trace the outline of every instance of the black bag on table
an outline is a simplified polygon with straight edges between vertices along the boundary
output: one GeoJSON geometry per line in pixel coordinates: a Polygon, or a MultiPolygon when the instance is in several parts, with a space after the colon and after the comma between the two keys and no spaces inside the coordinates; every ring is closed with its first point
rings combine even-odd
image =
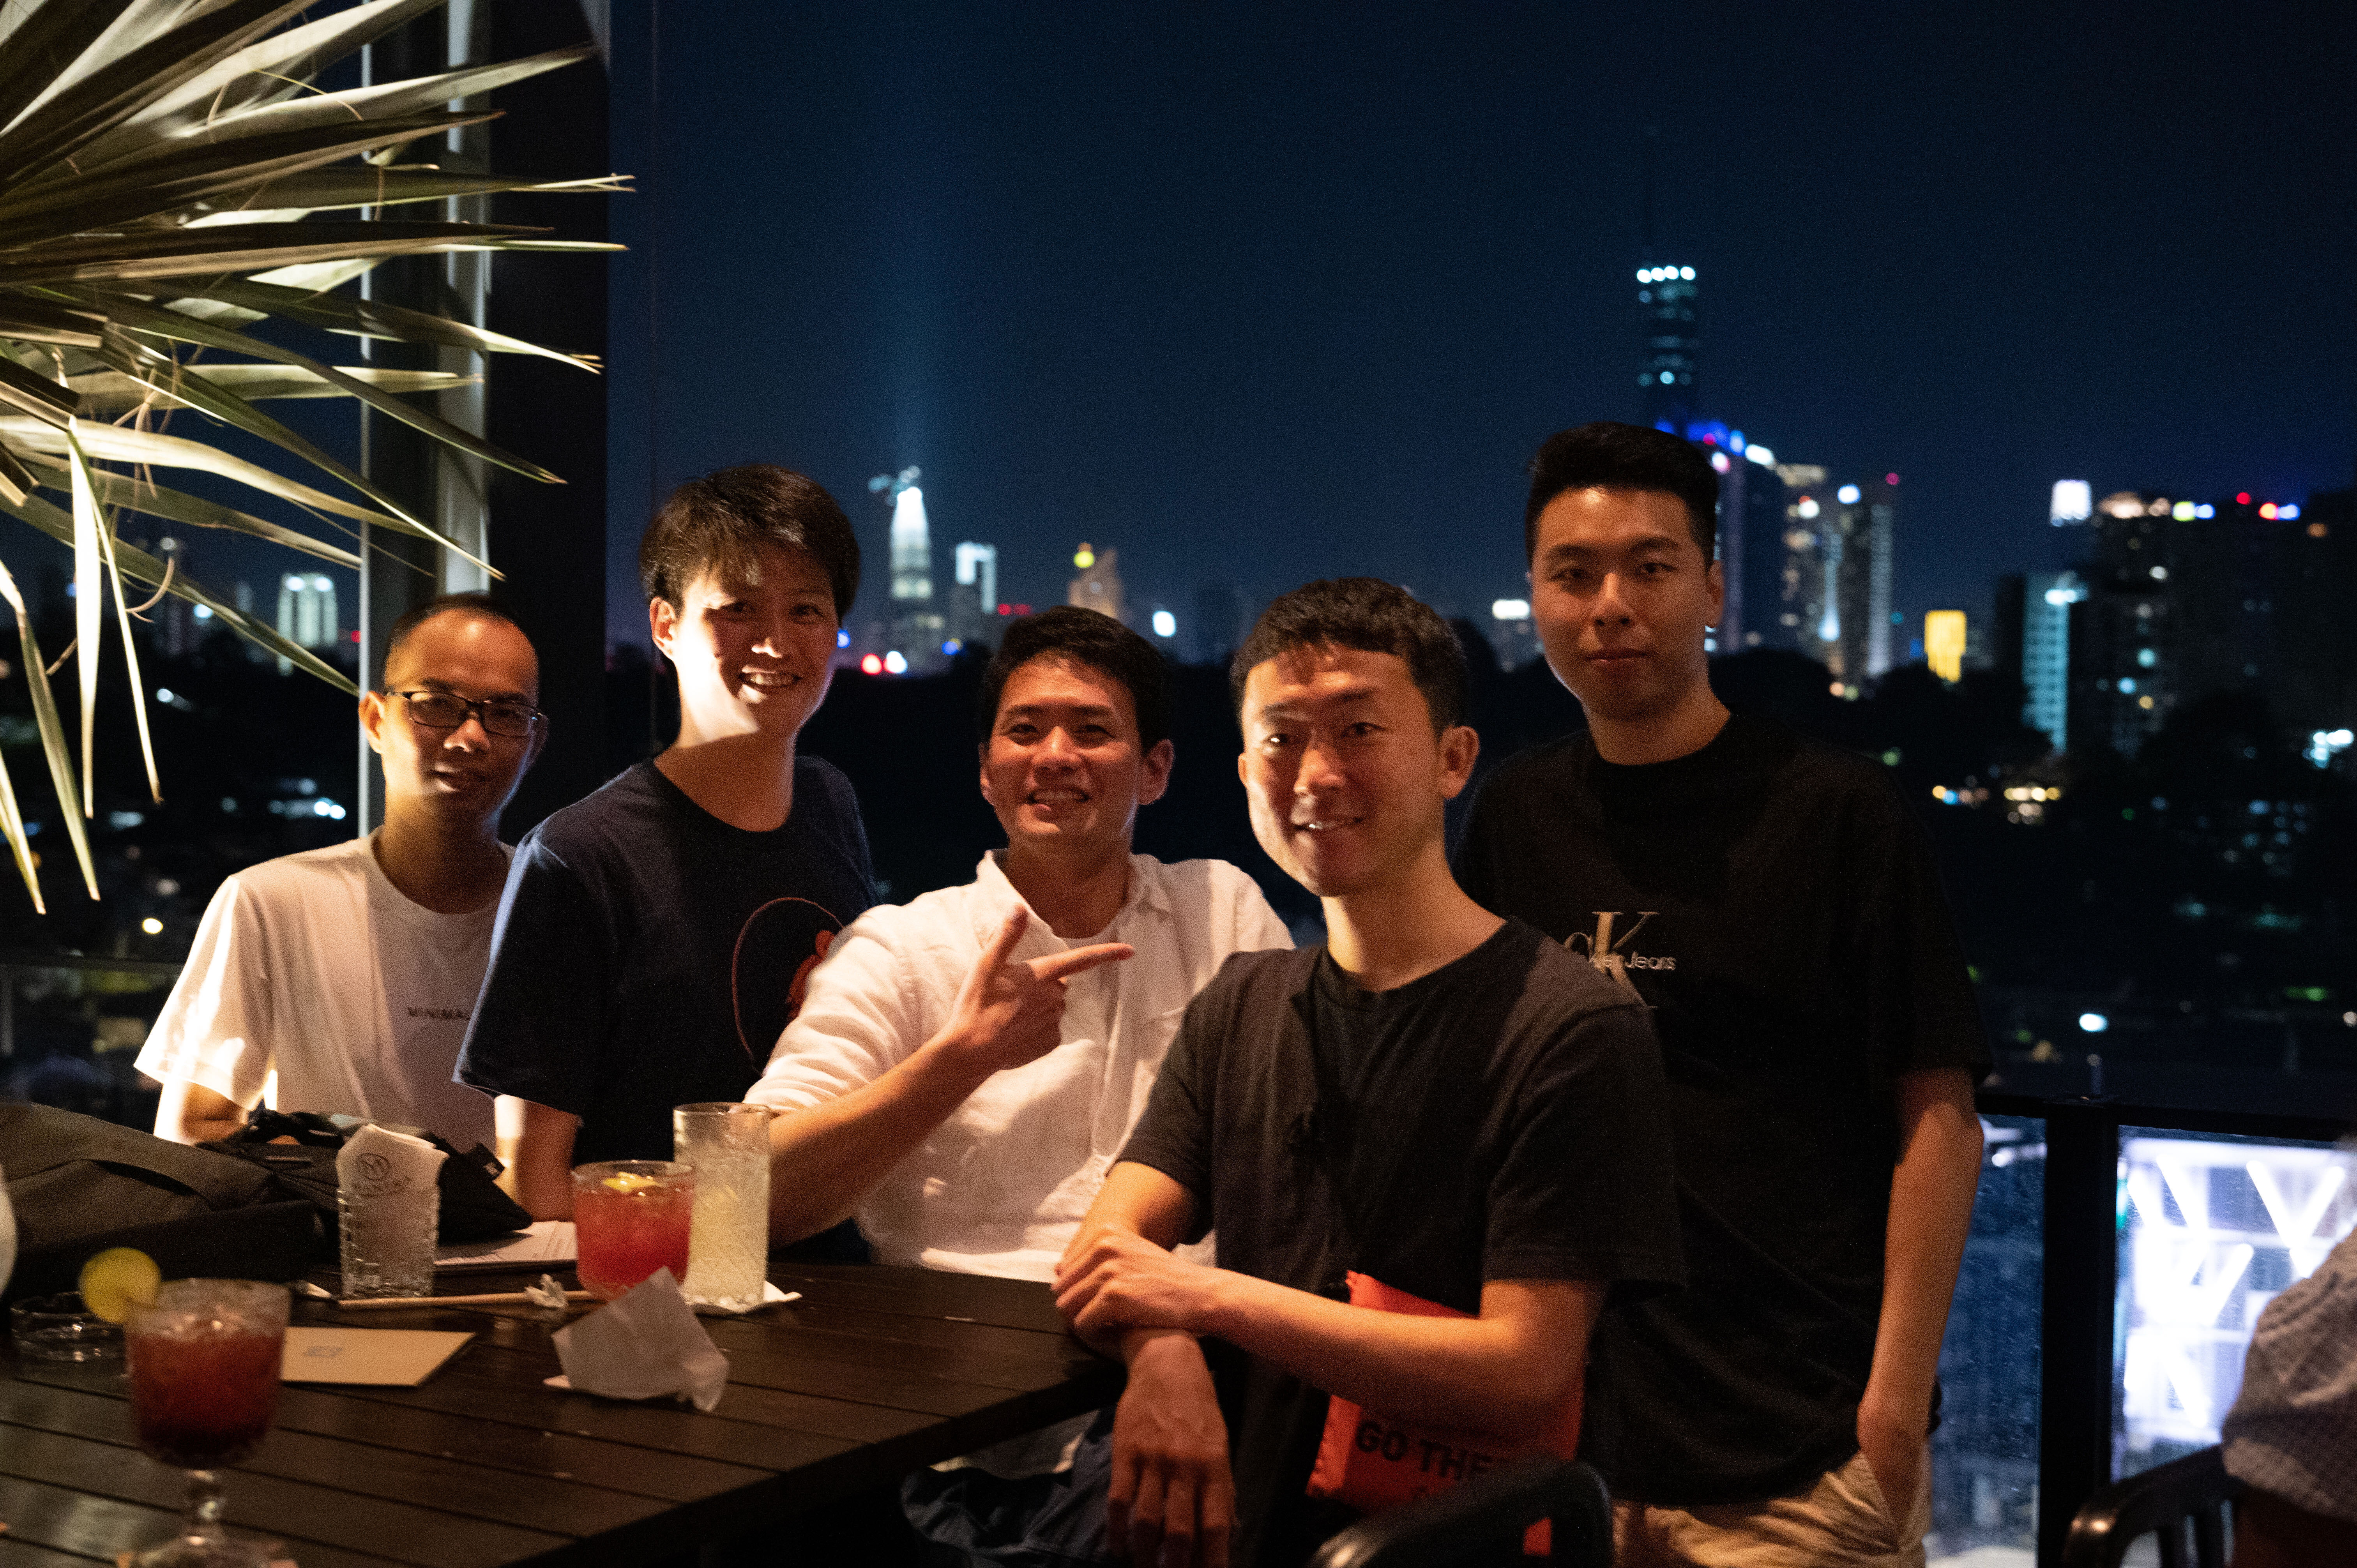
{"type": "Polygon", "coordinates": [[[76,1112],[26,1102],[0,1101],[0,1163],[18,1231],[18,1258],[5,1294],[8,1301],[74,1289],[84,1261],[112,1246],[134,1246],[154,1257],[167,1277],[228,1277],[278,1281],[296,1278],[336,1253],[335,1231],[313,1201],[281,1181],[270,1168],[206,1148],[191,1147],[76,1112]]]}
{"type": "MultiPolygon", "coordinates": [[[[347,1115],[281,1112],[257,1108],[249,1113],[246,1126],[232,1137],[199,1145],[267,1169],[290,1189],[317,1206],[332,1229],[337,1223],[339,1185],[336,1162],[345,1140],[367,1121],[347,1115]],[[295,1140],[291,1144],[272,1142],[282,1137],[295,1140]]],[[[533,1223],[531,1215],[494,1183],[501,1167],[496,1158],[479,1144],[463,1155],[437,1134],[411,1126],[379,1122],[380,1127],[424,1139],[447,1155],[438,1171],[439,1213],[437,1238],[444,1244],[484,1240],[522,1230],[533,1223]]]]}

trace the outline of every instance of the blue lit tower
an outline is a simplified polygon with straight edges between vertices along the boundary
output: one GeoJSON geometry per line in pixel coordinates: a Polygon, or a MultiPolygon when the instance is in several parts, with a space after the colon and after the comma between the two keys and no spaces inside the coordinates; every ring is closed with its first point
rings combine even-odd
{"type": "Polygon", "coordinates": [[[1695,268],[1684,265],[1657,264],[1640,268],[1636,274],[1646,332],[1646,349],[1640,375],[1641,423],[1682,435],[1696,420],[1695,376],[1699,344],[1695,311],[1696,287],[1695,268]]]}

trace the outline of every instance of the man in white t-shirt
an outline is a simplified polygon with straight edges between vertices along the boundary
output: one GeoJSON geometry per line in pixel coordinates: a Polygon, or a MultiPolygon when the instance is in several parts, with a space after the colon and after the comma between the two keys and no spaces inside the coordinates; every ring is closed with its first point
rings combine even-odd
{"type": "MultiPolygon", "coordinates": [[[[1139,1115],[1188,1003],[1232,953],[1291,946],[1286,930],[1245,874],[1222,861],[1163,862],[1129,853],[1136,810],[1162,795],[1172,768],[1166,664],[1140,636],[1096,611],[1060,607],[1015,623],[987,670],[978,708],[981,787],[1007,836],[1007,847],[983,857],[974,882],[868,911],[834,940],[749,1099],[783,1111],[772,1124],[771,1230],[779,1240],[797,1240],[855,1215],[878,1262],[1047,1281],[1139,1115]]],[[[1062,1506],[1042,1477],[1069,1465],[1077,1429],[1059,1429],[971,1457],[973,1465],[1031,1491],[985,1498],[944,1497],[951,1481],[919,1473],[907,1495],[920,1529],[939,1541],[945,1512],[1000,1520],[1062,1506]]],[[[1002,1554],[972,1539],[957,1541],[977,1556],[1029,1562],[1017,1542],[1002,1554]]],[[[988,1480],[958,1471],[960,1491],[988,1480]]]]}
{"type": "Polygon", "coordinates": [[[537,709],[537,656],[524,633],[482,595],[448,595],[413,610],[395,623],[386,653],[382,688],[361,696],[360,722],[383,763],[384,824],[369,837],[266,862],[227,878],[208,908],[185,968],[136,1061],[140,1070],[164,1084],[156,1133],[190,1144],[234,1133],[253,1107],[356,1115],[430,1129],[462,1151],[494,1141],[492,1098],[452,1080],[453,1068],[480,988],[510,851],[496,837],[498,817],[545,739],[546,721],[537,709]]]}

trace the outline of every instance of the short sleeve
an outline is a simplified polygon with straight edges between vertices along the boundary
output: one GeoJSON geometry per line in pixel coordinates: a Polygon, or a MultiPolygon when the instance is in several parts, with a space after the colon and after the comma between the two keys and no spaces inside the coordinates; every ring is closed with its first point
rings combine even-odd
{"type": "Polygon", "coordinates": [[[825,959],[813,969],[800,1011],[781,1033],[761,1076],[746,1094],[748,1101],[783,1110],[799,1110],[823,1104],[870,1083],[909,1058],[931,1032],[912,1003],[903,964],[881,937],[876,919],[867,916],[854,923],[834,942],[825,959]]]}
{"type": "Polygon", "coordinates": [[[587,1113],[601,1077],[617,958],[612,933],[576,869],[548,846],[536,828],[513,855],[496,921],[486,979],[455,1071],[457,1081],[494,1095],[509,1095],[578,1116],[587,1113]]]}
{"type": "Polygon", "coordinates": [[[1878,1044],[1882,1069],[1893,1076],[1917,1070],[1947,1068],[1967,1069],[1976,1081],[1990,1070],[1991,1060],[1961,941],[1942,887],[1929,836],[1887,780],[1878,779],[1870,800],[1862,806],[1861,861],[1873,867],[1864,905],[1853,917],[1863,1037],[1878,1044]]]}
{"type": "Polygon", "coordinates": [[[236,875],[224,881],[207,908],[182,972],[135,1060],[138,1070],[156,1079],[185,1079],[249,1109],[260,1103],[274,1060],[269,961],[256,897],[236,875]]]}
{"type": "Polygon", "coordinates": [[[1222,1035],[1218,1001],[1206,993],[1191,1003],[1183,1015],[1178,1033],[1157,1075],[1145,1111],[1117,1158],[1155,1167],[1195,1196],[1199,1224],[1209,1226],[1211,1194],[1210,1093],[1204,1079],[1207,1053],[1222,1035]]]}
{"type": "Polygon", "coordinates": [[[1515,1081],[1502,1086],[1503,1148],[1489,1195],[1482,1268],[1484,1280],[1527,1278],[1597,1280],[1634,1287],[1681,1283],[1685,1278],[1660,1050],[1641,1008],[1621,1004],[1587,1013],[1567,1023],[1515,1081]]]}

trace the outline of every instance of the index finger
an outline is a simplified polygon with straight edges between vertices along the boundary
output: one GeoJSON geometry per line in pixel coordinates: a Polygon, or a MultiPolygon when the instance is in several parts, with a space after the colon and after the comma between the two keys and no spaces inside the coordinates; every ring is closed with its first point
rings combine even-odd
{"type": "Polygon", "coordinates": [[[1006,964],[1027,928],[1029,918],[1028,908],[1018,902],[1011,910],[978,961],[978,967],[985,972],[1006,964]]]}
{"type": "Polygon", "coordinates": [[[1043,981],[1059,981],[1106,963],[1125,961],[1134,956],[1135,949],[1125,943],[1105,943],[1072,950],[1029,961],[1037,977],[1043,981]]]}

